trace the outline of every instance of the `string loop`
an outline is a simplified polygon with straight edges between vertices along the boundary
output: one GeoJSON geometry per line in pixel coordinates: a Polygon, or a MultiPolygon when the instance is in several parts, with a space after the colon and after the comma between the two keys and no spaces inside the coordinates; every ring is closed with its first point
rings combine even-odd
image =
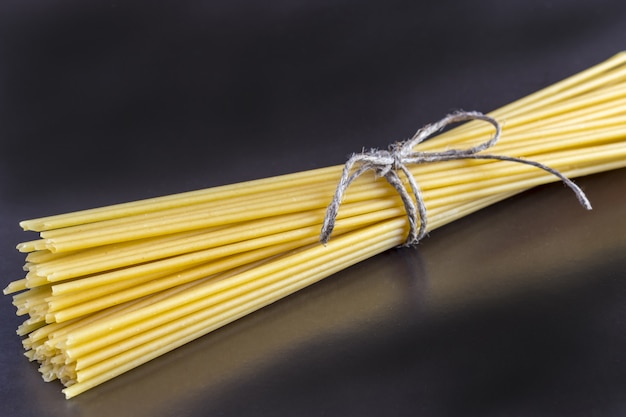
{"type": "Polygon", "coordinates": [[[393,144],[386,150],[372,150],[355,154],[346,162],[334,196],[327,209],[320,235],[320,243],[327,244],[332,233],[343,197],[347,189],[359,176],[372,169],[378,177],[384,177],[396,190],[402,199],[409,223],[409,232],[404,246],[416,245],[427,233],[427,212],[421,190],[407,165],[467,159],[482,159],[507,161],[525,164],[544,170],[557,177],[574,192],[578,200],[587,210],[591,210],[591,204],[582,190],[574,183],[558,171],[538,162],[514,157],[479,153],[495,145],[501,136],[502,128],[499,122],[492,117],[476,111],[460,111],[448,115],[436,122],[419,129],[413,137],[406,141],[393,144]],[[471,120],[481,120],[492,124],[496,130],[493,137],[475,146],[464,149],[450,149],[443,151],[432,151],[424,152],[414,151],[413,148],[437,132],[451,124],[471,120]],[[401,172],[408,182],[408,189],[401,179],[401,172]]]}

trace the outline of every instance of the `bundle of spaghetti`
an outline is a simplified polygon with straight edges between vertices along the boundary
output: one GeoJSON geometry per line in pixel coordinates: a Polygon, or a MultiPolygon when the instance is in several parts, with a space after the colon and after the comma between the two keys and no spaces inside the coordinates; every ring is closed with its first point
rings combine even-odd
{"type": "MultiPolygon", "coordinates": [[[[39,232],[39,238],[17,245],[26,255],[25,278],[10,283],[4,292],[12,295],[18,314],[27,318],[18,329],[28,358],[39,362],[45,381],[59,380],[66,386],[63,391],[68,399],[354,264],[403,243],[408,233],[406,210],[396,190],[369,171],[353,182],[344,196],[330,241],[325,246],[319,243],[320,227],[342,171],[341,165],[308,171],[20,222],[24,230],[39,232]]],[[[572,178],[626,166],[626,53],[621,53],[598,65],[488,114],[504,123],[501,139],[489,152],[538,161],[572,178]]],[[[527,189],[560,179],[536,167],[499,160],[459,159],[408,167],[421,188],[428,215],[427,232],[527,189]]],[[[473,120],[442,133],[418,146],[424,151],[468,147],[493,135],[493,126],[473,120]]]]}

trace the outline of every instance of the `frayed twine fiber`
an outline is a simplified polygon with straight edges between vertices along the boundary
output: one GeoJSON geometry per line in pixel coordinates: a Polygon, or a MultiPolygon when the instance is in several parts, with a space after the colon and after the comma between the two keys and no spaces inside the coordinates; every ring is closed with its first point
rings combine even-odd
{"type": "Polygon", "coordinates": [[[416,245],[427,233],[427,212],[421,190],[407,165],[466,159],[482,159],[507,161],[527,164],[544,170],[556,176],[574,192],[579,201],[587,210],[591,210],[591,204],[582,190],[574,183],[558,171],[538,162],[514,157],[479,153],[495,145],[500,137],[502,129],[500,123],[495,119],[479,112],[469,111],[460,111],[448,115],[436,122],[419,129],[411,139],[391,145],[388,150],[373,150],[355,154],[346,162],[333,199],[327,209],[320,235],[320,243],[327,244],[332,233],[343,196],[350,184],[361,175],[370,170],[374,171],[378,177],[384,177],[397,191],[402,199],[408,219],[410,228],[404,246],[416,245]],[[492,138],[476,146],[465,149],[451,149],[440,152],[416,152],[413,148],[437,132],[451,124],[471,120],[481,120],[492,124],[496,131],[492,138]],[[400,177],[400,171],[406,178],[410,192],[400,177]]]}

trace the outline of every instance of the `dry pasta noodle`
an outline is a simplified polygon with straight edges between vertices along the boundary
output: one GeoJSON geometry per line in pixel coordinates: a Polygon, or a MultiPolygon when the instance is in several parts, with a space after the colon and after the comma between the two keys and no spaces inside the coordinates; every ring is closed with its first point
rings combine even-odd
{"type": "MultiPolygon", "coordinates": [[[[3,293],[13,295],[13,303],[25,322],[17,329],[29,360],[38,361],[45,381],[61,380],[68,399],[345,268],[402,243],[408,231],[405,208],[397,192],[384,181],[377,180],[371,172],[360,176],[346,192],[330,242],[325,246],[318,241],[325,210],[334,192],[343,167],[336,166],[20,222],[23,230],[39,232],[39,238],[18,244],[17,249],[26,254],[25,278],[10,282],[3,293]]],[[[600,64],[492,112],[488,115],[505,123],[500,140],[489,153],[530,159],[554,168],[569,178],[626,167],[626,53],[621,53],[600,64]]],[[[529,188],[559,179],[535,167],[503,161],[462,159],[408,167],[422,190],[429,220],[426,230],[430,231],[529,188]]],[[[418,145],[421,151],[473,146],[493,134],[492,126],[472,120],[418,145]]]]}

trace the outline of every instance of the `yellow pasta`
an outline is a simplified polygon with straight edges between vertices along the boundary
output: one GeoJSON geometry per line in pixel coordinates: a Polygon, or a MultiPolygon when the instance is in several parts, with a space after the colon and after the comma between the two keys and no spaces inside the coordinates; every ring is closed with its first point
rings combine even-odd
{"type": "MultiPolygon", "coordinates": [[[[39,362],[45,381],[61,380],[68,399],[347,267],[403,243],[409,230],[405,208],[396,190],[370,172],[358,177],[346,191],[330,241],[325,246],[319,243],[320,228],[344,167],[336,166],[20,222],[24,230],[38,232],[40,237],[17,245],[19,251],[26,253],[25,278],[9,283],[3,293],[12,295],[17,314],[26,318],[19,330],[28,359],[39,362]]],[[[503,124],[501,139],[487,153],[538,161],[572,178],[626,166],[626,53],[621,53],[607,61],[488,114],[503,124]]],[[[428,232],[529,188],[560,179],[534,166],[499,160],[458,159],[407,166],[422,191],[428,219],[421,219],[428,232]]],[[[427,152],[473,147],[493,136],[493,125],[472,120],[420,144],[416,150],[427,152]]]]}

